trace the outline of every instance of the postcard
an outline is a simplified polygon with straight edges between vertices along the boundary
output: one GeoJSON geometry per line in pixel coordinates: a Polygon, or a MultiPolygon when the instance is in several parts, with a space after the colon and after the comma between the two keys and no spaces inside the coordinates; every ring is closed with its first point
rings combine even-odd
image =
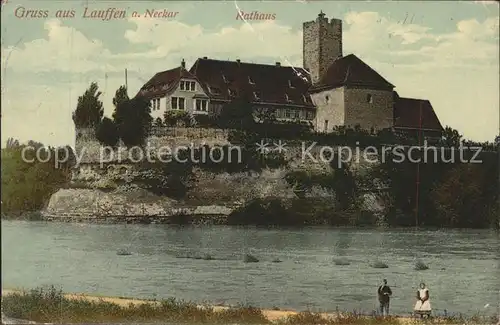
{"type": "Polygon", "coordinates": [[[93,1],[3,0],[1,7],[1,104],[2,323],[217,324],[500,324],[500,212],[499,1],[429,2],[397,1],[93,1]]]}

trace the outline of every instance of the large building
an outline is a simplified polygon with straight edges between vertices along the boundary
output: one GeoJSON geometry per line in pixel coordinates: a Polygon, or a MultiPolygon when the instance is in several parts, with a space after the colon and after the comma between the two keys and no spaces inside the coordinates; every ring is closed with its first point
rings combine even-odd
{"type": "Polygon", "coordinates": [[[182,110],[195,114],[217,114],[223,105],[241,96],[245,96],[256,109],[264,109],[273,113],[278,121],[294,120],[299,121],[309,121],[317,132],[332,132],[336,126],[354,127],[358,125],[365,129],[381,130],[389,128],[401,132],[425,132],[426,136],[439,137],[442,131],[442,127],[429,101],[424,100],[400,97],[394,90],[395,86],[388,81],[354,54],[344,56],[342,51],[342,21],[338,19],[329,20],[322,11],[315,20],[303,23],[303,67],[282,66],[279,61],[273,65],[217,60],[205,57],[197,59],[190,69],[186,69],[184,59],[179,67],[155,74],[138,92],[151,100],[153,119],[162,118],[166,110],[182,110]]]}

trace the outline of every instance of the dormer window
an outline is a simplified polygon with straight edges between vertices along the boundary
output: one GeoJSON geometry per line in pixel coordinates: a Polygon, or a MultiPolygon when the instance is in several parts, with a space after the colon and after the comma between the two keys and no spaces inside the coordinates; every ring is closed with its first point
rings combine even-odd
{"type": "Polygon", "coordinates": [[[225,75],[223,74],[222,73],[222,78],[225,83],[229,83],[229,82],[225,75]]]}
{"type": "Polygon", "coordinates": [[[293,85],[291,80],[288,80],[288,84],[289,88],[295,88],[293,85]]]}
{"type": "Polygon", "coordinates": [[[255,84],[254,79],[253,81],[252,76],[251,78],[249,75],[248,80],[250,84],[255,84]]]}
{"type": "Polygon", "coordinates": [[[283,95],[285,96],[285,100],[288,102],[292,102],[291,101],[288,95],[288,94],[283,95]]]}
{"type": "Polygon", "coordinates": [[[212,94],[216,94],[217,95],[221,93],[221,92],[220,88],[216,87],[210,87],[210,91],[212,94]]]}
{"type": "Polygon", "coordinates": [[[236,92],[233,90],[229,88],[228,91],[229,96],[232,97],[236,97],[236,92]]]}
{"type": "Polygon", "coordinates": [[[196,87],[196,82],[192,81],[184,81],[184,80],[180,82],[180,90],[185,91],[195,91],[196,87]]]}
{"type": "Polygon", "coordinates": [[[165,83],[162,87],[162,90],[167,90],[169,85],[167,82],[166,85],[165,83]]]}
{"type": "Polygon", "coordinates": [[[368,94],[366,98],[367,103],[373,103],[373,96],[370,94],[368,94]]]}
{"type": "Polygon", "coordinates": [[[260,100],[261,98],[261,96],[259,92],[255,92],[253,93],[255,100],[260,100]]]}
{"type": "Polygon", "coordinates": [[[302,95],[303,102],[306,103],[307,103],[307,97],[304,95],[302,95]]]}

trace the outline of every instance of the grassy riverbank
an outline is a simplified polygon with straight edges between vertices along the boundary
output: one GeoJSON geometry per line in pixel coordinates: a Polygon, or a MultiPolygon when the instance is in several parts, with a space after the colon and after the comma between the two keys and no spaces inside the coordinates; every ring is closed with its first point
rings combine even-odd
{"type": "Polygon", "coordinates": [[[274,310],[263,310],[249,306],[231,307],[200,306],[193,303],[170,299],[161,301],[89,296],[69,294],[64,294],[52,287],[47,289],[40,288],[25,292],[6,290],[2,290],[2,309],[4,314],[9,317],[40,322],[67,323],[148,323],[171,322],[189,324],[228,324],[232,323],[247,324],[307,325],[332,324],[467,324],[495,324],[499,319],[486,319],[478,317],[464,318],[437,318],[423,322],[405,317],[396,317],[384,318],[372,316],[364,316],[353,313],[343,313],[327,314],[274,310]]]}

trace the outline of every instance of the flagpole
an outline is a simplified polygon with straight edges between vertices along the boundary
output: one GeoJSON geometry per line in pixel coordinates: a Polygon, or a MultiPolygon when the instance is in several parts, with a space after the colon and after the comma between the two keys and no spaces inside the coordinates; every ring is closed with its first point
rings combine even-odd
{"type": "MultiPolygon", "coordinates": [[[[417,164],[416,183],[416,200],[415,217],[416,225],[415,223],[416,228],[418,228],[419,222],[419,214],[418,216],[419,210],[419,193],[420,173],[420,159],[417,164]]],[[[418,143],[419,147],[421,146],[421,142],[422,122],[422,104],[420,101],[419,106],[419,128],[418,143]]]]}

